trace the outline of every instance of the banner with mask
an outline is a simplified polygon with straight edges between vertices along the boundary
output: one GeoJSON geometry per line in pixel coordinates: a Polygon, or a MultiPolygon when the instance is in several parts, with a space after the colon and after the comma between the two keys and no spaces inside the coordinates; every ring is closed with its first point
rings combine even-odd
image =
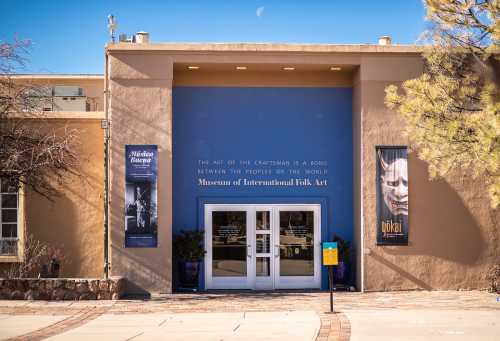
{"type": "Polygon", "coordinates": [[[377,244],[382,245],[408,245],[408,178],[407,155],[407,147],[376,147],[377,169],[377,174],[376,179],[377,185],[377,244]]]}
{"type": "Polygon", "coordinates": [[[125,247],[157,247],[157,145],[126,145],[125,149],[126,167],[125,172],[126,176],[125,201],[125,247]]]}

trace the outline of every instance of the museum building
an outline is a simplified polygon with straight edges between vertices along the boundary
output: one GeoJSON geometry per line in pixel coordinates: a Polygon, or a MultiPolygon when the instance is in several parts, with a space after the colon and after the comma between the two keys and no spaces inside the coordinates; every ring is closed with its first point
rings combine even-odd
{"type": "MultiPolygon", "coordinates": [[[[460,174],[430,182],[426,163],[418,159],[396,113],[384,106],[385,87],[419,76],[423,72],[422,47],[391,44],[390,39],[382,38],[378,44],[344,45],[223,43],[149,43],[143,32],[142,43],[122,42],[106,45],[105,75],[17,75],[18,80],[54,86],[64,93],[77,85],[86,105],[78,109],[47,110],[53,126],[75,126],[81,131],[81,152],[89,157],[81,166],[87,181],[75,180],[60,188],[61,195],[53,204],[31,193],[19,193],[16,239],[20,244],[27,233],[62,246],[70,262],[62,271],[68,277],[124,276],[130,293],[167,293],[180,287],[173,237],[183,231],[203,231],[205,252],[198,284],[198,290],[225,289],[273,290],[278,289],[327,289],[327,270],[322,264],[321,245],[338,237],[350,243],[346,282],[360,291],[392,290],[486,288],[486,270],[500,259],[499,212],[490,210],[485,184],[460,174]]],[[[3,263],[18,261],[22,255],[0,255],[3,263]]],[[[14,223],[2,220],[2,227],[14,223]]]]}

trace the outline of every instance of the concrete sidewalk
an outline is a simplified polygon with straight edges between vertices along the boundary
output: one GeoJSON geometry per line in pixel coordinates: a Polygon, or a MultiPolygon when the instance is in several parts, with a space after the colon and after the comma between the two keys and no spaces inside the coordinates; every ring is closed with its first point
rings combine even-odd
{"type": "Polygon", "coordinates": [[[28,315],[23,316],[11,315],[0,315],[0,339],[7,339],[31,333],[42,328],[49,326],[64,320],[67,316],[53,315],[44,316],[28,315]]]}
{"type": "Polygon", "coordinates": [[[462,310],[433,310],[429,309],[421,310],[403,310],[392,309],[388,310],[356,310],[346,311],[351,327],[351,341],[375,341],[382,340],[386,341],[415,340],[454,340],[458,341],[467,340],[495,341],[500,339],[500,311],[462,310]]]}
{"type": "Polygon", "coordinates": [[[498,340],[500,333],[500,300],[497,295],[479,291],[421,291],[417,292],[349,293],[336,293],[334,302],[336,314],[329,314],[329,294],[324,292],[240,292],[185,294],[166,295],[147,300],[47,302],[43,301],[0,301],[0,339],[23,340],[102,340],[305,340],[327,341],[340,340],[498,340]]]}
{"type": "Polygon", "coordinates": [[[268,313],[262,312],[254,312],[252,313],[210,313],[156,314],[147,316],[147,322],[142,315],[105,315],[81,327],[59,335],[48,340],[86,340],[92,336],[99,337],[109,340],[155,340],[166,339],[174,341],[189,340],[264,340],[291,340],[295,341],[308,340],[314,340],[321,324],[317,314],[313,312],[272,312],[268,313]]]}
{"type": "Polygon", "coordinates": [[[104,314],[84,324],[52,336],[53,330],[48,330],[44,333],[35,333],[39,329],[52,325],[57,322],[63,323],[65,317],[57,316],[46,316],[42,317],[34,315],[22,316],[0,316],[0,332],[4,339],[19,337],[29,340],[37,339],[78,341],[91,339],[96,340],[116,341],[131,340],[163,340],[176,341],[192,340],[205,341],[236,340],[270,340],[311,341],[315,340],[320,328],[320,320],[318,314],[312,311],[294,311],[292,312],[259,312],[237,313],[191,313],[169,314],[154,313],[150,314],[104,314]]]}

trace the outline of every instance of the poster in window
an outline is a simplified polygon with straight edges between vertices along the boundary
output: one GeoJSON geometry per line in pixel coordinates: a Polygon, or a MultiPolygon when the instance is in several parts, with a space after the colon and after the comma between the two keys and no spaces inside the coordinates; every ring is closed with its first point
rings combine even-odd
{"type": "Polygon", "coordinates": [[[376,147],[377,169],[376,179],[377,199],[377,244],[382,245],[408,245],[408,176],[407,147],[376,147]]]}
{"type": "Polygon", "coordinates": [[[125,145],[126,166],[125,205],[125,247],[157,247],[158,234],[157,225],[157,145],[125,145]]]}

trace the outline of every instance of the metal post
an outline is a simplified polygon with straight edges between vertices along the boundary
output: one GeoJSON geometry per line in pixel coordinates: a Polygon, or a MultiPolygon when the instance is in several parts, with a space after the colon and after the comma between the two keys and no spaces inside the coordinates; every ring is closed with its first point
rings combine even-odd
{"type": "Polygon", "coordinates": [[[330,312],[333,313],[333,266],[328,266],[329,272],[329,278],[330,296],[330,312]]]}

